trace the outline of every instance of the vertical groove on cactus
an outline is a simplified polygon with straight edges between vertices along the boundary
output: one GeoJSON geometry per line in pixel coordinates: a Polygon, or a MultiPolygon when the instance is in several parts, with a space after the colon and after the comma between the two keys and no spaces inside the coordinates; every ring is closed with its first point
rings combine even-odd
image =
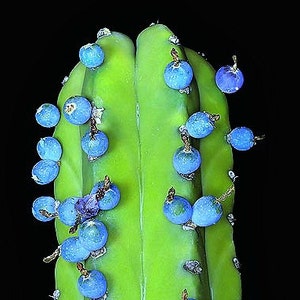
{"type": "MultiPolygon", "coordinates": [[[[55,289],[59,295],[59,300],[110,299],[154,300],[161,298],[172,300],[241,300],[242,285],[233,238],[233,228],[230,217],[234,207],[235,186],[234,165],[232,147],[225,137],[231,130],[226,95],[216,86],[215,71],[208,61],[195,51],[182,45],[174,33],[165,25],[157,23],[145,28],[137,37],[135,45],[127,35],[104,28],[99,31],[95,44],[89,44],[81,51],[88,50],[90,55],[100,48],[103,59],[98,67],[86,67],[83,61],[86,57],[73,68],[58,95],[57,104],[61,117],[52,135],[61,143],[63,151],[59,164],[59,173],[54,182],[54,196],[58,206],[72,196],[82,200],[69,214],[77,214],[76,223],[71,227],[63,222],[58,213],[53,215],[58,246],[55,264],[55,289]],[[108,236],[106,245],[97,251],[92,251],[87,258],[74,263],[66,260],[60,250],[65,240],[73,236],[78,237],[78,231],[85,218],[101,220],[107,228],[108,236]],[[82,96],[89,100],[93,107],[90,119],[82,125],[73,125],[63,115],[64,103],[73,96],[82,96]],[[184,126],[191,115],[200,111],[219,117],[213,120],[213,131],[204,138],[192,138],[184,126]],[[186,165],[192,148],[200,153],[199,167],[193,172],[181,173],[174,168],[174,154],[178,149],[182,149],[183,160],[186,165]],[[190,207],[174,206],[172,213],[174,218],[185,212],[191,216],[188,221],[172,223],[163,212],[164,201],[171,203],[175,195],[188,200],[190,207]],[[108,139],[108,146],[102,155],[94,156],[83,151],[82,140],[85,135],[89,136],[88,151],[92,150],[91,143],[96,143],[96,133],[103,133],[108,139]],[[110,188],[109,184],[115,184],[120,192],[120,200],[114,209],[99,209],[98,205],[110,188]],[[216,210],[220,219],[206,226],[199,226],[195,220],[215,214],[216,210]],[[203,198],[213,200],[207,207],[203,215],[197,216],[196,204],[203,198]],[[103,274],[107,283],[107,289],[102,280],[92,288],[94,269],[103,274]],[[95,194],[93,187],[109,177],[109,183],[95,194]],[[173,88],[172,84],[182,83],[183,77],[189,83],[180,88],[173,88]],[[172,72],[167,85],[165,72],[172,72]],[[91,287],[83,286],[89,279],[91,287]],[[92,215],[87,217],[83,212],[92,215]]],[[[86,245],[79,240],[79,245],[67,251],[77,251],[86,245]]]]}

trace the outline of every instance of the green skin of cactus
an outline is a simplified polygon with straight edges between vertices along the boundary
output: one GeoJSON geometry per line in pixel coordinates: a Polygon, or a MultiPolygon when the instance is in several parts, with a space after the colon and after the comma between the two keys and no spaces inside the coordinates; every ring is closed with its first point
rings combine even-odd
{"type": "MultiPolygon", "coordinates": [[[[92,163],[81,149],[80,139],[89,128],[89,123],[79,126],[71,125],[63,116],[52,134],[61,142],[63,149],[59,174],[54,183],[55,199],[62,201],[71,196],[83,196],[89,193],[93,185],[108,175],[113,183],[117,185],[121,192],[120,202],[114,209],[100,212],[97,218],[106,224],[109,233],[105,254],[97,258],[89,257],[83,264],[87,270],[99,269],[107,279],[107,299],[156,300],[160,298],[170,300],[183,299],[182,292],[186,290],[190,298],[201,300],[241,300],[241,280],[239,272],[232,261],[236,255],[233,239],[233,229],[226,217],[233,210],[234,192],[223,201],[223,214],[219,222],[209,227],[187,230],[168,221],[163,214],[162,207],[170,187],[174,187],[176,194],[187,198],[192,203],[202,195],[220,196],[233,183],[227,173],[233,168],[233,157],[231,148],[224,137],[230,130],[229,115],[226,97],[216,86],[214,80],[215,69],[195,51],[168,40],[174,33],[163,24],[152,24],[138,35],[135,46],[131,39],[122,33],[112,31],[98,38],[97,43],[103,48],[105,59],[102,65],[95,69],[89,69],[79,62],[70,73],[58,96],[57,105],[61,111],[66,98],[76,95],[84,95],[98,108],[105,108],[97,128],[106,133],[109,139],[109,147],[106,153],[92,163]],[[220,115],[213,133],[203,139],[193,141],[193,146],[200,150],[202,162],[192,181],[183,178],[173,169],[172,158],[177,148],[183,145],[178,128],[185,123],[189,115],[200,110],[220,115]],[[163,78],[164,67],[172,60],[170,53],[172,48],[176,49],[180,59],[188,60],[194,70],[194,77],[190,87],[190,93],[182,93],[167,86],[163,78]],[[187,260],[197,260],[203,271],[199,274],[194,274],[182,267],[187,260]]],[[[60,291],[59,300],[81,300],[86,298],[78,292],[77,281],[80,274],[75,263],[66,262],[60,255],[55,262],[55,288],[60,291]]],[[[55,228],[58,244],[76,233],[71,234],[68,227],[56,217],[55,228]]]]}

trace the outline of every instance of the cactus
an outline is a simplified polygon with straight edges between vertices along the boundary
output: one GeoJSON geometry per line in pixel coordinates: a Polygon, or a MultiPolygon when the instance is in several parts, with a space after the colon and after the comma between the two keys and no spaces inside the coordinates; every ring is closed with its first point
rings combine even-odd
{"type": "Polygon", "coordinates": [[[96,43],[103,51],[104,57],[99,66],[88,67],[80,60],[66,79],[58,96],[57,103],[61,116],[55,127],[53,135],[60,143],[63,149],[61,158],[57,163],[59,171],[54,183],[55,212],[38,208],[44,219],[54,220],[58,247],[43,260],[48,263],[55,261],[55,298],[61,300],[102,299],[138,299],[155,300],[161,297],[168,300],[185,300],[189,299],[204,300],[240,300],[242,296],[242,284],[233,239],[233,227],[230,217],[234,207],[235,177],[233,170],[233,153],[231,145],[226,139],[231,129],[226,95],[215,84],[215,71],[208,61],[195,51],[182,45],[174,33],[166,25],[155,23],[146,28],[138,35],[135,46],[132,40],[124,34],[104,28],[98,32],[96,43]],[[188,200],[191,206],[203,196],[212,196],[221,207],[220,219],[210,226],[199,226],[190,219],[180,224],[172,224],[163,213],[163,203],[171,203],[176,195],[188,200]],[[63,255],[62,246],[69,237],[77,237],[85,219],[101,221],[107,227],[108,237],[104,247],[75,262],[68,261],[63,255]],[[166,84],[163,75],[167,64],[185,61],[192,67],[192,81],[185,88],[172,88],[166,84]],[[89,100],[92,107],[90,119],[80,124],[71,123],[63,114],[65,102],[76,95],[89,100]],[[177,172],[171,162],[177,149],[191,146],[200,152],[200,166],[195,171],[184,174],[177,172]],[[208,112],[214,125],[213,132],[203,138],[192,138],[184,127],[190,115],[199,111],[208,112]],[[106,280],[102,290],[96,297],[84,295],[79,287],[95,270],[100,271],[106,280]],[[87,136],[94,141],[97,133],[103,133],[108,139],[108,148],[99,155],[92,155],[82,149],[82,137],[87,136]],[[68,225],[62,221],[57,211],[64,201],[71,198],[80,206],[75,223],[68,225]],[[100,203],[113,185],[120,191],[120,201],[111,209],[101,209],[91,201],[100,203]],[[87,213],[88,201],[93,209],[88,211],[89,215],[82,216],[83,212],[87,213]],[[91,191],[101,182],[97,190],[91,191]]]}

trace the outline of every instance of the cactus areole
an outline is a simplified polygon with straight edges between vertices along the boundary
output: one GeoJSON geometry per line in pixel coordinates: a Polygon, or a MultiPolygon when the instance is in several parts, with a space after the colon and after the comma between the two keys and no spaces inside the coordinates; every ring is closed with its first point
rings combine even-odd
{"type": "MultiPolygon", "coordinates": [[[[241,300],[242,291],[241,278],[233,240],[233,224],[230,220],[234,204],[235,179],[233,168],[233,150],[225,137],[231,131],[227,99],[215,82],[215,69],[197,52],[180,44],[178,37],[164,24],[154,23],[139,33],[135,44],[127,35],[104,28],[99,30],[96,39],[80,49],[80,59],[65,79],[55,104],[60,112],[59,123],[54,122],[52,134],[62,147],[62,154],[59,161],[55,163],[58,173],[54,180],[54,196],[50,202],[40,202],[34,213],[42,221],[53,221],[57,239],[57,249],[43,260],[54,265],[55,286],[52,298],[63,300],[103,299],[120,300],[189,300],[241,300]],[[198,138],[190,135],[185,125],[191,115],[202,112],[211,117],[210,129],[205,136],[198,138]],[[200,226],[192,221],[192,215],[195,220],[205,220],[205,226],[200,226]],[[87,109],[86,102],[81,99],[90,101],[87,109]],[[67,199],[68,205],[62,205],[67,199]]],[[[48,171],[40,168],[36,174],[43,174],[48,171]]],[[[192,124],[194,130],[204,130],[199,128],[192,124]]],[[[51,121],[51,115],[46,117],[51,121]]]]}

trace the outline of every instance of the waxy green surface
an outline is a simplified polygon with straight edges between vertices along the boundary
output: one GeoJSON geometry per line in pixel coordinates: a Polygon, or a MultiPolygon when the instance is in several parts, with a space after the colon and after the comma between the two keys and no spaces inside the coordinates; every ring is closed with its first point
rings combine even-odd
{"type": "MultiPolygon", "coordinates": [[[[224,137],[230,128],[228,108],[225,96],[219,91],[214,82],[214,70],[207,61],[192,50],[173,43],[168,39],[175,34],[165,25],[153,24],[140,33],[136,41],[136,50],[133,42],[126,35],[116,32],[100,37],[97,41],[105,52],[104,63],[96,70],[88,70],[79,62],[71,72],[59,95],[57,104],[60,110],[69,96],[82,95],[104,111],[98,129],[106,133],[109,139],[109,150],[96,161],[90,162],[80,148],[80,139],[89,128],[89,124],[78,126],[70,124],[62,117],[53,134],[61,142],[63,149],[59,175],[55,181],[55,198],[61,201],[71,196],[82,196],[88,194],[94,184],[108,175],[121,191],[121,201],[113,210],[101,212],[98,217],[107,226],[109,235],[105,254],[97,259],[90,257],[84,264],[87,269],[97,268],[106,276],[108,284],[108,299],[156,300],[162,298],[169,300],[180,300],[182,291],[187,288],[189,296],[199,300],[237,300],[241,298],[241,284],[239,274],[231,261],[235,254],[232,228],[225,216],[233,210],[233,194],[223,202],[224,214],[219,223],[210,227],[184,231],[181,226],[170,223],[163,214],[162,208],[169,189],[173,186],[177,194],[186,198],[192,203],[203,194],[211,194],[218,197],[232,184],[227,172],[233,168],[232,152],[224,137]],[[216,128],[212,134],[201,141],[193,140],[193,145],[199,149],[202,156],[202,163],[193,180],[189,181],[177,174],[172,164],[172,157],[177,148],[183,145],[178,128],[185,123],[189,115],[200,110],[220,114],[221,118],[216,123],[216,128]],[[170,52],[173,47],[177,50],[180,59],[188,59],[194,70],[194,77],[189,94],[168,88],[164,82],[163,75],[164,68],[172,59],[170,52]],[[198,260],[203,270],[199,276],[182,269],[185,260],[198,260]]],[[[56,288],[60,290],[60,300],[75,300],[84,299],[77,289],[77,279],[80,275],[75,264],[69,263],[58,257],[55,269],[56,288]]],[[[70,235],[69,228],[56,219],[55,226],[59,244],[70,235]]]]}

